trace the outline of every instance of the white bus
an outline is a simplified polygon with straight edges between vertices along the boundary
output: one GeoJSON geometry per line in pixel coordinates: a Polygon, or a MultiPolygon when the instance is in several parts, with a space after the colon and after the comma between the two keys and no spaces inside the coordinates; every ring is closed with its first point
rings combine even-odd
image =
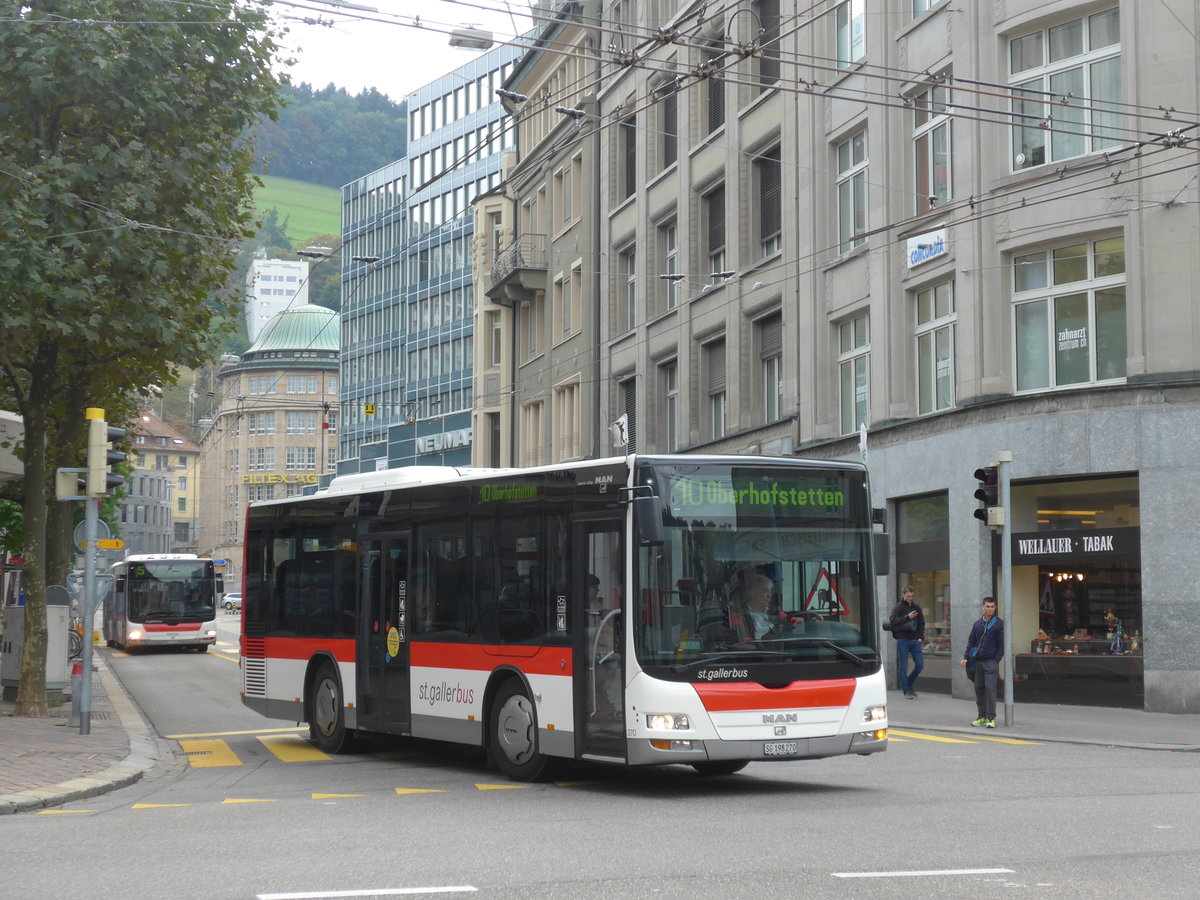
{"type": "Polygon", "coordinates": [[[216,613],[220,584],[212,559],[189,554],[136,554],[111,565],[109,572],[114,577],[104,596],[103,609],[103,633],[107,645],[129,650],[147,647],[174,647],[194,649],[203,652],[217,640],[216,613]]]}
{"type": "Polygon", "coordinates": [[[337,478],[316,494],[251,505],[246,518],[243,601],[243,704],[267,716],[308,722],[313,743],[330,753],[348,750],[371,733],[409,735],[486,747],[507,776],[517,781],[545,777],[557,758],[582,759],[629,765],[687,764],[704,774],[734,773],[752,760],[791,760],[879,752],[887,747],[887,718],[874,585],[872,508],[864,466],[777,458],[701,456],[630,456],[529,469],[491,470],[414,467],[337,478]]]}

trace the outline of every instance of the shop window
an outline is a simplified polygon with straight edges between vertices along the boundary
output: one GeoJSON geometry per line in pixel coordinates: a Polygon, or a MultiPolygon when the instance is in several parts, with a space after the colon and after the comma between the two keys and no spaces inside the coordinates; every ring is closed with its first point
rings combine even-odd
{"type": "MultiPolygon", "coordinates": [[[[945,493],[896,501],[897,530],[896,534],[897,596],[889,601],[893,605],[899,601],[900,590],[907,585],[914,589],[914,602],[920,606],[926,620],[925,668],[920,681],[929,689],[949,691],[952,678],[957,668],[951,658],[951,599],[949,527],[949,496],[945,493]]],[[[890,609],[884,609],[885,617],[890,609]]]]}

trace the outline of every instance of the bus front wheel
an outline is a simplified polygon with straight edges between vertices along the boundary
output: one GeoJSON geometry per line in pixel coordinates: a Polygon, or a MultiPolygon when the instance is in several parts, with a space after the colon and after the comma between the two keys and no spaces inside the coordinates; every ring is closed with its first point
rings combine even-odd
{"type": "Polygon", "coordinates": [[[310,738],[315,745],[324,752],[336,754],[354,752],[359,748],[359,742],[351,731],[346,728],[341,686],[335,670],[329,663],[323,663],[311,683],[308,704],[310,738]]]}
{"type": "Polygon", "coordinates": [[[534,781],[547,776],[551,768],[551,759],[538,751],[537,726],[533,703],[520,682],[512,679],[500,688],[492,707],[491,749],[493,758],[502,773],[513,781],[534,781]]]}

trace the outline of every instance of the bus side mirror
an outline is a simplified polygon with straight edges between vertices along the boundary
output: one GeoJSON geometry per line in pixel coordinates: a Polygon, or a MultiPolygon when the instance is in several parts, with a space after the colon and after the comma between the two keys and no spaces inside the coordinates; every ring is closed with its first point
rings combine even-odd
{"type": "Polygon", "coordinates": [[[664,542],[664,536],[662,522],[662,511],[659,498],[655,496],[638,496],[633,498],[634,521],[639,547],[661,546],[664,542]]]}
{"type": "Polygon", "coordinates": [[[880,576],[890,575],[890,560],[889,535],[885,532],[873,532],[873,551],[875,566],[875,575],[880,576]]]}

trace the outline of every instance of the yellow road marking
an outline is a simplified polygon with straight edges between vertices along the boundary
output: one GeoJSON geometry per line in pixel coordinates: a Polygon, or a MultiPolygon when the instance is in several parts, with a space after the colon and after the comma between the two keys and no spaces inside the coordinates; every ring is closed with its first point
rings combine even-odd
{"type": "Polygon", "coordinates": [[[332,758],[296,734],[284,735],[260,735],[256,738],[281,761],[286,763],[320,761],[327,761],[332,758]]]}
{"type": "Polygon", "coordinates": [[[475,786],[480,791],[494,790],[527,789],[530,785],[496,784],[490,784],[476,783],[475,786]]]}
{"type": "Polygon", "coordinates": [[[900,735],[907,738],[926,741],[959,744],[967,744],[974,743],[974,740],[966,740],[928,735],[905,731],[898,731],[894,729],[890,731],[890,735],[900,735]]]}
{"type": "Polygon", "coordinates": [[[178,740],[192,738],[215,738],[240,735],[250,735],[299,732],[308,730],[307,726],[267,729],[258,729],[239,731],[165,735],[167,739],[178,740]]]}
{"type": "Polygon", "coordinates": [[[37,815],[60,815],[83,814],[91,814],[97,811],[95,810],[71,810],[52,809],[48,810],[42,810],[38,811],[37,815]]]}
{"type": "Polygon", "coordinates": [[[169,804],[143,804],[139,803],[131,806],[132,810],[149,809],[172,808],[187,807],[191,805],[187,803],[169,804]]]}
{"type": "Polygon", "coordinates": [[[278,802],[277,800],[271,799],[232,798],[221,800],[222,805],[260,803],[278,802]]]}
{"type": "Polygon", "coordinates": [[[396,788],[394,792],[398,795],[427,794],[428,793],[437,793],[448,792],[444,790],[432,789],[420,789],[396,788]]]}
{"type": "Polygon", "coordinates": [[[345,794],[323,793],[312,793],[312,799],[328,799],[351,798],[358,798],[366,795],[361,794],[345,794]]]}
{"type": "Polygon", "coordinates": [[[223,740],[185,740],[180,742],[181,748],[188,757],[189,765],[196,768],[209,767],[231,767],[242,766],[242,762],[229,746],[223,740]]]}
{"type": "Polygon", "coordinates": [[[1004,738],[985,735],[979,735],[975,740],[1009,744],[1013,745],[1042,746],[1037,742],[1023,740],[1011,738],[1004,738]]]}
{"type": "Polygon", "coordinates": [[[240,662],[240,657],[223,655],[222,651],[211,651],[208,656],[235,663],[240,662]]]}

